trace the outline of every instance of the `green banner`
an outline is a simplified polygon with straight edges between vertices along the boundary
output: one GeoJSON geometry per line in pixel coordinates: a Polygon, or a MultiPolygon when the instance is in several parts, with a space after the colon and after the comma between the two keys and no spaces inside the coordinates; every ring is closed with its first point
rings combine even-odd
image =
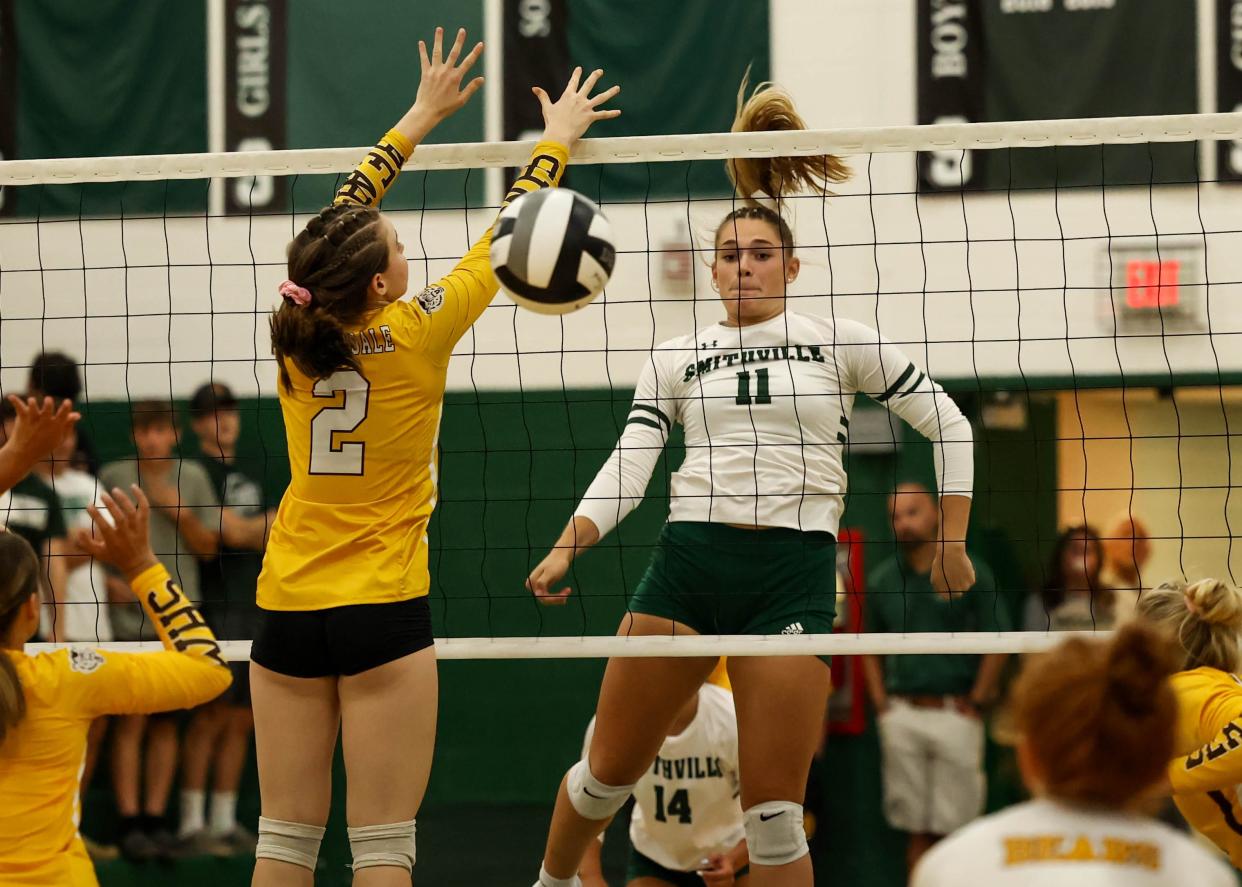
{"type": "MultiPolygon", "coordinates": [[[[141,4],[121,0],[17,0],[14,32],[17,54],[17,155],[23,159],[201,152],[206,150],[205,0],[145,0],[141,4]]],[[[207,181],[50,187],[32,186],[15,189],[19,214],[49,216],[162,214],[205,209],[207,181]]]]}
{"type": "MultiPolygon", "coordinates": [[[[985,4],[984,25],[986,37],[986,120],[1020,120],[1194,113],[1198,110],[1196,4],[1183,0],[1060,0],[1032,4],[1024,0],[994,0],[985,4]],[[1046,5],[1047,11],[1021,11],[1046,5]]],[[[1027,187],[1039,184],[1076,185],[1195,181],[1194,145],[1124,146],[1098,148],[1011,152],[1012,177],[1003,159],[991,165],[993,185],[1027,187]]]]}
{"type": "MultiPolygon", "coordinates": [[[[918,23],[919,69],[919,122],[1006,121],[1195,113],[1198,109],[1196,5],[1187,0],[920,0],[918,23]]],[[[942,151],[924,164],[920,187],[926,190],[1037,188],[1195,181],[1195,144],[1145,145],[975,152],[942,151]]]]}
{"type": "MultiPolygon", "coordinates": [[[[622,91],[613,105],[622,109],[622,117],[592,126],[591,137],[728,132],[734,115],[736,94],[745,70],[750,64],[752,85],[770,76],[769,3],[752,0],[718,0],[712,3],[671,4],[660,0],[634,0],[621,4],[606,0],[574,0],[568,8],[570,60],[588,70],[598,67],[605,70],[604,84],[620,83],[622,91]]],[[[726,194],[730,192],[722,161],[689,165],[685,163],[617,164],[572,170],[574,187],[596,200],[640,200],[646,197],[726,194]]]]}
{"type": "MultiPolygon", "coordinates": [[[[443,26],[449,42],[460,26],[466,28],[470,45],[483,38],[482,3],[453,0],[372,0],[363,6],[331,0],[294,0],[288,7],[288,148],[371,146],[413,103],[419,82],[418,39],[431,42],[436,26],[443,26]]],[[[480,206],[484,198],[484,171],[406,172],[383,202],[386,209],[480,206]]],[[[483,140],[484,96],[478,93],[466,107],[436,128],[426,143],[478,142],[483,140]]],[[[295,209],[301,212],[315,211],[330,201],[336,185],[336,176],[300,176],[291,183],[295,209]]],[[[482,60],[471,75],[483,74],[482,60]]]]}

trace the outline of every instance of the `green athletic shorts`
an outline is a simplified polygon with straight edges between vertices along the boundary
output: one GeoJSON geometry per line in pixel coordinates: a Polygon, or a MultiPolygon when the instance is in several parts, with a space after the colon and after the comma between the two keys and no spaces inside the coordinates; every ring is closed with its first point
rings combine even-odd
{"type": "Polygon", "coordinates": [[[717,523],[671,522],[664,526],[649,566],[630,602],[630,611],[672,619],[702,634],[798,634],[831,633],[835,616],[836,580],[836,545],[832,533],[778,528],[748,530],[717,523]]]}
{"type": "MultiPolygon", "coordinates": [[[[627,884],[639,878],[652,878],[661,880],[677,887],[703,887],[703,879],[694,872],[683,872],[667,869],[639,852],[631,846],[627,868],[626,879],[627,884]]],[[[739,877],[748,873],[748,865],[737,871],[734,877],[739,877]]]]}

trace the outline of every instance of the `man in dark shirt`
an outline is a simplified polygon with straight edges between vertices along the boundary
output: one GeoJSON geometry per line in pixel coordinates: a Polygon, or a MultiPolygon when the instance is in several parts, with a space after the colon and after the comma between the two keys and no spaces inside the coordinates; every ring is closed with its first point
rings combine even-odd
{"type": "MultiPolygon", "coordinates": [[[[979,711],[993,700],[1005,656],[939,655],[866,656],[864,665],[869,693],[876,710],[883,757],[884,809],[891,827],[909,834],[907,860],[910,872],[921,856],[938,840],[981,814],[984,801],[984,726],[979,711]]],[[[930,575],[939,535],[939,511],[933,494],[919,483],[900,484],[889,500],[890,516],[900,554],[868,570],[865,623],[867,631],[897,633],[934,632],[994,632],[1009,629],[1008,609],[998,596],[990,568],[972,556],[977,583],[963,594],[941,594],[934,589],[930,575]]]]}

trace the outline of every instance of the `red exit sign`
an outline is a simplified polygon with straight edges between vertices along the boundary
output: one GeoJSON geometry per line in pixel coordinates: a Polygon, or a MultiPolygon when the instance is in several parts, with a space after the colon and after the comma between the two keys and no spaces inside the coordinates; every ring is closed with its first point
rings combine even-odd
{"type": "Polygon", "coordinates": [[[1177,306],[1179,302],[1179,279],[1182,262],[1177,259],[1156,260],[1144,259],[1132,259],[1125,262],[1126,296],[1126,308],[1140,310],[1155,310],[1177,306]]]}

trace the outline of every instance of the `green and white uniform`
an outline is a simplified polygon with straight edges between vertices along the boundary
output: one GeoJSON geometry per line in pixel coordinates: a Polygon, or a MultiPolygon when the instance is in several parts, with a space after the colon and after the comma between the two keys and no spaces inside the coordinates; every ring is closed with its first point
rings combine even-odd
{"type": "MultiPolygon", "coordinates": [[[[680,733],[666,738],[651,766],[634,787],[635,804],[631,816],[629,833],[632,850],[651,863],[675,873],[691,873],[702,867],[702,859],[732,850],[744,836],[738,762],[738,738],[733,694],[711,683],[700,687],[698,709],[692,722],[680,733]]],[[[588,725],[583,748],[584,759],[588,753],[595,720],[588,725]]]]}
{"type": "Polygon", "coordinates": [[[624,433],[576,509],[606,535],[639,504],[674,423],[683,425],[686,457],[671,479],[669,522],[652,564],[631,603],[631,610],[676,619],[704,633],[818,633],[831,631],[835,592],[835,539],[848,485],[843,462],[855,396],[860,392],[885,405],[932,441],[939,491],[970,496],[973,479],[972,429],[950,398],[895,345],[861,323],[787,312],[766,322],[743,327],[714,324],[693,335],[671,340],[654,349],[642,371],[624,433]],[[693,565],[709,571],[722,551],[742,545],[749,569],[708,574],[688,568],[693,565]],[[738,530],[750,540],[722,539],[714,528],[727,523],[781,529],[786,533],[738,530]],[[660,557],[673,549],[680,551],[672,570],[660,557]]]}

